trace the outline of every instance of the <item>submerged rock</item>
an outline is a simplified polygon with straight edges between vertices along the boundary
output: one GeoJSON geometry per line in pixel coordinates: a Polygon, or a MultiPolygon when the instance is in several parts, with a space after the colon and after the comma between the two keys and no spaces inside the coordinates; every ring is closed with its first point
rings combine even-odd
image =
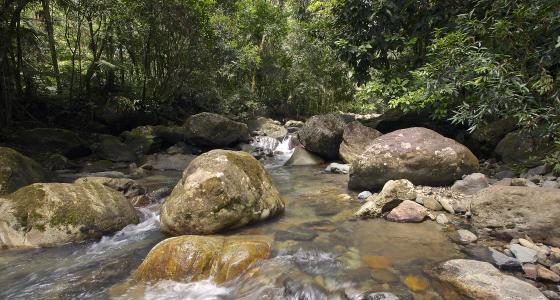
{"type": "Polygon", "coordinates": [[[378,217],[385,212],[389,212],[396,207],[402,202],[406,200],[414,201],[416,198],[416,192],[412,183],[405,179],[400,180],[392,180],[387,182],[380,193],[369,197],[366,202],[355,214],[356,216],[363,217],[378,217]]]}
{"type": "Polygon", "coordinates": [[[10,148],[4,147],[0,147],[0,195],[10,193],[24,186],[45,180],[45,174],[41,166],[36,161],[10,148]]]}
{"type": "Polygon", "coordinates": [[[543,300],[547,299],[538,289],[530,284],[511,276],[503,274],[489,263],[473,260],[455,259],[443,263],[429,272],[433,277],[454,287],[460,295],[476,299],[522,299],[543,300]]]}
{"type": "Polygon", "coordinates": [[[560,220],[557,216],[558,211],[560,211],[560,190],[556,189],[520,187],[508,186],[492,186],[481,191],[475,195],[471,205],[474,225],[479,228],[490,228],[499,233],[505,233],[514,236],[520,236],[526,234],[537,240],[543,240],[556,237],[560,235],[560,220]]]}
{"type": "Polygon", "coordinates": [[[243,235],[230,237],[216,236],[183,236],[166,239],[155,246],[149,253],[135,274],[135,278],[140,281],[148,281],[170,280],[184,282],[198,281],[209,279],[217,283],[223,283],[234,279],[249,268],[255,262],[268,258],[272,244],[272,240],[265,236],[256,236],[243,235]]]}
{"type": "Polygon", "coordinates": [[[285,165],[290,166],[297,166],[318,165],[323,164],[324,160],[318,156],[308,151],[304,148],[298,145],[294,150],[292,155],[285,165]]]}
{"type": "Polygon", "coordinates": [[[478,160],[470,150],[453,140],[444,137],[429,129],[416,127],[395,131],[377,138],[364,153],[353,162],[350,174],[349,188],[356,190],[373,189],[379,189],[387,180],[402,179],[409,179],[412,183],[420,185],[437,186],[450,184],[464,175],[475,172],[479,165],[478,160]]]}
{"type": "Polygon", "coordinates": [[[221,115],[204,112],[189,117],[185,124],[188,140],[197,145],[208,147],[222,147],[231,145],[239,142],[243,142],[249,140],[249,131],[246,124],[234,121],[221,115]]]}
{"type": "Polygon", "coordinates": [[[368,147],[374,140],[382,135],[382,133],[372,128],[362,125],[359,121],[354,121],[344,127],[342,144],[341,142],[340,146],[339,151],[340,156],[344,162],[351,164],[356,158],[366,151],[368,147]]]}
{"type": "Polygon", "coordinates": [[[134,224],[139,221],[135,210],[122,194],[101,184],[92,182],[70,184],[56,183],[39,183],[24,187],[9,195],[6,200],[2,200],[0,212],[0,247],[12,248],[24,247],[51,246],[94,238],[117,231],[129,224],[134,224]]]}
{"type": "Polygon", "coordinates": [[[317,154],[323,158],[328,160],[332,160],[338,158],[339,148],[342,141],[344,128],[348,122],[346,118],[338,114],[331,113],[331,114],[312,116],[298,132],[299,139],[305,149],[317,154]]]}
{"type": "Polygon", "coordinates": [[[209,234],[242,226],[251,223],[264,220],[281,213],[284,209],[284,204],[269,175],[260,163],[248,153],[223,150],[214,150],[195,158],[183,173],[183,177],[163,204],[161,210],[161,231],[172,235],[189,234],[209,234]]]}
{"type": "Polygon", "coordinates": [[[510,271],[517,271],[521,270],[521,265],[520,261],[513,257],[508,256],[503,253],[496,250],[492,248],[476,246],[477,247],[470,247],[465,250],[468,254],[479,260],[488,262],[492,264],[501,270],[510,271]]]}

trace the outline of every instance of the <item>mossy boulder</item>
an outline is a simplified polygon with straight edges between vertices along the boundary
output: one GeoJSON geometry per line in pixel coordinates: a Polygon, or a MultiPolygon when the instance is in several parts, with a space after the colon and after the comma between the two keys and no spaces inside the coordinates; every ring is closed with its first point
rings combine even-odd
{"type": "Polygon", "coordinates": [[[135,274],[135,278],[140,281],[147,281],[170,280],[182,282],[189,282],[210,279],[219,284],[234,279],[249,268],[255,262],[268,258],[272,243],[271,237],[263,236],[248,236],[243,235],[230,237],[216,236],[183,236],[167,239],[161,242],[152,249],[135,274]]]}
{"type": "Polygon", "coordinates": [[[121,135],[124,139],[125,143],[135,154],[139,156],[143,155],[150,154],[157,152],[161,149],[162,141],[160,137],[156,134],[152,126],[141,126],[129,131],[124,131],[121,135]]]}
{"type": "Polygon", "coordinates": [[[24,187],[9,195],[0,204],[0,248],[13,248],[51,246],[101,237],[103,235],[117,231],[129,224],[135,224],[139,221],[134,208],[125,198],[122,193],[95,182],[87,182],[74,184],[56,183],[38,183],[24,187]]]}
{"type": "Polygon", "coordinates": [[[176,186],[171,194],[164,202],[161,209],[161,230],[165,233],[172,235],[193,234],[210,234],[242,226],[251,223],[264,220],[281,213],[284,209],[284,204],[268,173],[258,161],[248,153],[223,150],[214,150],[200,156],[193,160],[183,173],[182,178],[176,186]]]}
{"type": "Polygon", "coordinates": [[[509,133],[499,142],[494,151],[504,162],[512,164],[522,164],[528,167],[533,167],[542,164],[542,160],[553,148],[546,140],[542,138],[543,134],[539,134],[539,132],[532,132],[524,130],[518,130],[509,133]]]}
{"type": "Polygon", "coordinates": [[[338,158],[339,148],[343,139],[344,128],[351,120],[341,115],[332,113],[331,114],[312,116],[298,132],[299,139],[304,148],[312,152],[317,154],[323,158],[328,160],[332,160],[338,158]]]}
{"type": "Polygon", "coordinates": [[[10,193],[22,187],[33,183],[40,182],[45,180],[45,174],[41,166],[36,161],[10,148],[4,147],[0,147],[0,195],[10,193]]]}
{"type": "Polygon", "coordinates": [[[97,155],[100,159],[116,162],[128,162],[136,160],[136,156],[134,152],[124,143],[117,137],[109,135],[99,135],[98,137],[99,143],[96,144],[94,148],[97,155]]]}
{"type": "Polygon", "coordinates": [[[225,147],[237,143],[247,141],[249,138],[249,131],[246,124],[231,120],[221,115],[204,112],[189,117],[185,123],[185,127],[187,131],[187,136],[189,141],[196,145],[207,147],[225,147]]]}
{"type": "Polygon", "coordinates": [[[347,163],[352,163],[356,158],[367,150],[367,148],[374,140],[382,135],[382,133],[372,128],[362,125],[359,121],[355,121],[345,126],[343,133],[343,139],[339,149],[339,154],[343,161],[347,163]]]}
{"type": "Polygon", "coordinates": [[[365,152],[356,159],[352,164],[350,172],[349,188],[356,190],[378,190],[389,180],[406,179],[416,185],[439,186],[448,185],[468,174],[476,172],[479,167],[479,162],[476,156],[466,147],[429,129],[420,127],[413,127],[392,132],[375,139],[365,152]]]}
{"type": "Polygon", "coordinates": [[[66,129],[50,128],[37,128],[18,132],[17,132],[11,142],[13,143],[15,148],[19,150],[23,153],[33,157],[40,157],[47,153],[55,153],[63,155],[68,158],[76,158],[86,156],[91,153],[91,151],[86,140],[76,133],[66,129]]]}

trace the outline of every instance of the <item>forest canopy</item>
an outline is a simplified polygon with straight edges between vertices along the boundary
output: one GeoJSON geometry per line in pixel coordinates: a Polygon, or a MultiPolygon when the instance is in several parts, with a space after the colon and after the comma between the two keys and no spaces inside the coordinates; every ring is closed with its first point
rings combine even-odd
{"type": "Polygon", "coordinates": [[[0,13],[2,42],[0,48],[1,124],[9,125],[39,122],[51,126],[70,126],[71,120],[95,122],[107,111],[138,111],[158,119],[177,120],[188,114],[201,111],[219,112],[240,119],[263,114],[286,118],[297,118],[334,111],[370,113],[396,109],[404,111],[427,111],[432,118],[448,120],[475,130],[479,126],[498,119],[510,119],[523,128],[538,130],[549,140],[558,140],[560,118],[560,2],[556,0],[525,1],[521,0],[434,1],[418,0],[301,0],[11,0],[3,0],[0,13]]]}

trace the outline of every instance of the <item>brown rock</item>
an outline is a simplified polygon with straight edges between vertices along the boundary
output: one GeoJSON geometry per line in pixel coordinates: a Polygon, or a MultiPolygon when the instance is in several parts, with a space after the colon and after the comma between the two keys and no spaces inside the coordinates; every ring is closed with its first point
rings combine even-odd
{"type": "Polygon", "coordinates": [[[395,208],[387,215],[387,219],[391,221],[398,222],[422,222],[426,218],[427,214],[427,209],[417,203],[412,201],[406,200],[399,205],[395,208]]]}
{"type": "Polygon", "coordinates": [[[345,126],[343,134],[343,140],[340,146],[339,152],[340,156],[345,163],[352,163],[356,158],[367,150],[367,148],[374,140],[382,135],[382,133],[372,128],[362,125],[359,121],[355,121],[345,126]]]}
{"type": "Polygon", "coordinates": [[[264,236],[233,236],[229,237],[217,236],[181,236],[162,241],[152,249],[135,274],[135,278],[140,281],[174,280],[175,281],[186,282],[210,279],[217,283],[223,283],[234,279],[243,272],[247,270],[252,263],[265,259],[269,256],[272,243],[271,238],[264,236]]]}

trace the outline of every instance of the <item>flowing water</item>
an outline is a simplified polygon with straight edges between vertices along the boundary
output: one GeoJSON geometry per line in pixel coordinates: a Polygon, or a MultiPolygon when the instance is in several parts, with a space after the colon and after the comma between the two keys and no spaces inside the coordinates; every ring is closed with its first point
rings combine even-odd
{"type": "MultiPolygon", "coordinates": [[[[282,167],[291,154],[290,140],[286,140],[276,148],[276,157],[264,163],[286,202],[285,214],[272,220],[225,234],[265,234],[275,238],[272,258],[259,264],[259,272],[252,277],[245,276],[219,287],[208,281],[189,283],[164,281],[148,286],[133,283],[129,278],[152,247],[165,238],[159,231],[159,204],[138,210],[143,219],[140,224],[128,226],[115,234],[96,241],[59,247],[20,251],[0,252],[0,299],[259,299],[346,299],[342,296],[358,299],[368,292],[389,292],[407,299],[440,299],[423,270],[438,262],[462,256],[455,244],[450,241],[441,227],[430,221],[419,224],[401,224],[378,220],[352,220],[351,215],[360,205],[354,194],[346,190],[347,175],[325,174],[320,167],[282,167]]],[[[180,179],[180,172],[161,172],[138,181],[149,189],[172,186],[180,179]]]]}

